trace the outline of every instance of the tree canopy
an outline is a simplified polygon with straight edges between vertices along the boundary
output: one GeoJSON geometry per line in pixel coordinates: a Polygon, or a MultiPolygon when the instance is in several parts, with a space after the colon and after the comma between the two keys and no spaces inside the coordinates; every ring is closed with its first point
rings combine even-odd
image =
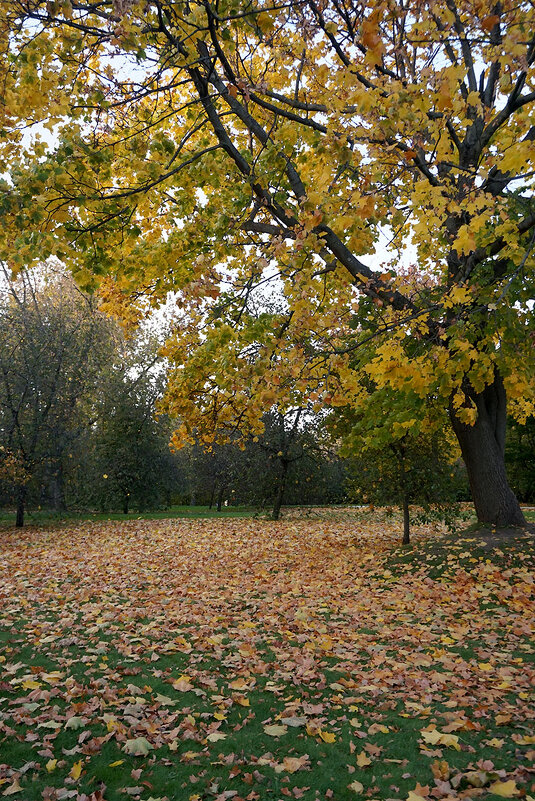
{"type": "Polygon", "coordinates": [[[315,403],[357,406],[373,387],[389,389],[401,411],[393,424],[408,430],[421,415],[410,413],[433,397],[446,405],[466,463],[478,518],[489,523],[523,523],[522,514],[506,480],[504,461],[506,402],[520,421],[533,409],[532,247],[535,240],[533,110],[534,10],[529,3],[446,0],[406,4],[398,0],[346,3],[341,0],[297,0],[288,3],[172,0],[8,0],[2,26],[2,169],[11,175],[2,183],[0,257],[15,269],[52,254],[67,262],[83,285],[98,284],[109,308],[136,318],[136,299],[143,293],[156,303],[175,291],[182,318],[166,350],[174,369],[169,386],[166,408],[183,419],[176,443],[201,430],[208,441],[225,428],[260,427],[262,414],[275,404],[299,405],[304,396],[315,403]],[[276,292],[281,303],[262,312],[264,296],[276,292]],[[407,268],[407,242],[416,266],[407,268]],[[387,238],[388,254],[377,249],[387,238]]]}

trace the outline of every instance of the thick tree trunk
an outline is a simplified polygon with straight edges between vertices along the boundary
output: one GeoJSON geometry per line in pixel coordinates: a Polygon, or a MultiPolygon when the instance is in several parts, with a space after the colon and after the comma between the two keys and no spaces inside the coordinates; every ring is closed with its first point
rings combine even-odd
{"type": "Polygon", "coordinates": [[[464,424],[458,419],[450,403],[450,419],[461,448],[463,458],[466,465],[473,500],[478,522],[500,526],[525,526],[526,522],[517,500],[508,484],[505,466],[506,396],[501,376],[496,372],[494,382],[479,393],[470,388],[467,393],[475,404],[478,412],[477,420],[473,426],[464,424]]]}
{"type": "Polygon", "coordinates": [[[213,507],[215,495],[216,487],[215,481],[212,486],[209,503],[209,507],[210,511],[213,507]]]}
{"type": "Polygon", "coordinates": [[[272,520],[279,520],[286,484],[289,463],[285,460],[281,460],[281,474],[276,493],[272,515],[272,520]]]}
{"type": "Polygon", "coordinates": [[[26,496],[26,487],[19,487],[17,494],[16,521],[16,527],[23,527],[24,525],[25,502],[26,496]]]}
{"type": "Polygon", "coordinates": [[[403,497],[403,516],[404,528],[403,535],[402,544],[410,544],[410,520],[409,501],[409,497],[406,492],[403,497]]]}

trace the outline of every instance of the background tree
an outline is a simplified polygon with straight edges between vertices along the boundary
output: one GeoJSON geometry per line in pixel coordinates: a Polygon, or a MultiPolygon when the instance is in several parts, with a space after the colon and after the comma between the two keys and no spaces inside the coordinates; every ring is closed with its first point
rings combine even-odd
{"type": "Polygon", "coordinates": [[[324,461],[326,456],[325,443],[320,434],[320,421],[312,416],[310,410],[303,406],[285,410],[276,407],[263,416],[264,430],[256,439],[259,447],[268,457],[268,468],[263,479],[258,486],[262,488],[263,503],[270,495],[273,499],[272,520],[279,520],[282,504],[290,498],[306,498],[306,483],[311,477],[306,474],[306,467],[303,463],[308,461],[308,467],[316,461],[324,461]]]}
{"type": "Polygon", "coordinates": [[[396,441],[391,441],[381,447],[368,447],[349,459],[349,470],[348,489],[351,496],[356,502],[384,506],[398,506],[403,512],[403,544],[410,543],[411,506],[415,505],[419,508],[413,512],[413,520],[441,519],[450,524],[459,517],[457,503],[468,490],[460,463],[453,463],[445,458],[447,446],[442,437],[435,432],[433,434],[413,436],[407,433],[396,441]]]}
{"type": "Polygon", "coordinates": [[[53,253],[67,260],[83,284],[107,272],[108,305],[123,311],[143,291],[155,301],[178,290],[184,317],[167,351],[176,368],[168,392],[169,413],[184,420],[175,442],[186,441],[196,429],[208,436],[247,421],[252,431],[276,401],[290,409],[294,390],[320,404],[360,403],[359,376],[348,359],[372,336],[377,344],[370,361],[358,365],[409,403],[414,396],[435,394],[446,405],[465,460],[478,519],[495,524],[524,524],[523,514],[507,482],[504,459],[506,398],[519,421],[533,408],[530,298],[533,294],[533,199],[534,9],[528,2],[450,0],[412,5],[386,0],[346,5],[308,0],[275,7],[262,1],[236,9],[180,0],[47,2],[40,0],[7,0],[0,35],[5,54],[0,68],[6,97],[1,152],[12,173],[2,192],[2,256],[18,267],[53,253]],[[272,278],[286,305],[261,319],[247,313],[251,292],[272,278]],[[21,129],[41,121],[53,127],[57,138],[49,149],[37,136],[18,145],[21,129]],[[400,268],[399,252],[410,239],[417,254],[418,273],[410,282],[400,268]],[[394,252],[385,270],[374,250],[387,229],[394,252]]]}
{"type": "Polygon", "coordinates": [[[363,400],[358,412],[349,407],[332,416],[329,422],[331,430],[339,439],[342,452],[348,457],[348,492],[357,502],[400,507],[403,517],[403,545],[410,542],[411,504],[420,507],[412,514],[415,519],[439,518],[451,524],[458,512],[456,501],[467,495],[466,476],[460,466],[460,453],[452,433],[447,428],[447,410],[433,399],[415,399],[411,409],[401,398],[390,397],[392,392],[388,387],[380,389],[368,380],[368,409],[363,400]],[[380,412],[373,414],[378,405],[380,412]]]}
{"type": "Polygon", "coordinates": [[[186,477],[191,503],[215,505],[220,512],[223,503],[246,505],[264,509],[271,503],[273,519],[279,519],[282,503],[297,505],[339,503],[345,500],[345,467],[323,428],[323,421],[309,414],[301,408],[285,414],[275,409],[263,417],[264,430],[254,436],[241,436],[223,445],[215,442],[207,449],[198,444],[181,449],[176,455],[186,477]]]}
{"type": "Polygon", "coordinates": [[[521,501],[532,504],[535,502],[535,418],[529,417],[524,425],[520,425],[514,420],[509,421],[508,439],[506,449],[506,461],[513,489],[521,501]]]}
{"type": "MultiPolygon", "coordinates": [[[[185,468],[189,490],[189,498],[192,505],[199,504],[206,504],[211,510],[215,504],[217,511],[221,511],[225,501],[234,495],[238,486],[243,487],[248,469],[248,464],[244,456],[244,451],[235,443],[231,442],[224,444],[215,444],[205,447],[198,443],[185,449],[175,456],[187,466],[185,468]]],[[[242,492],[237,494],[243,504],[246,493],[242,492]]]]}
{"type": "Polygon", "coordinates": [[[87,424],[84,412],[84,402],[94,393],[113,349],[113,328],[97,310],[95,300],[81,293],[69,275],[50,268],[36,272],[23,274],[14,283],[4,271],[3,291],[0,297],[0,436],[5,454],[12,463],[8,478],[17,505],[17,525],[22,526],[24,521],[24,509],[30,482],[40,482],[40,494],[51,495],[54,508],[65,508],[64,468],[66,460],[87,424]]]}
{"type": "Polygon", "coordinates": [[[156,395],[147,381],[130,378],[120,371],[113,378],[101,408],[95,428],[95,476],[92,482],[92,490],[103,509],[120,508],[127,515],[133,505],[140,511],[159,505],[165,493],[159,483],[163,472],[161,461],[168,447],[165,431],[160,428],[154,419],[156,395]]]}
{"type": "Polygon", "coordinates": [[[158,353],[161,324],[143,327],[126,335],[121,331],[118,336],[113,361],[98,392],[92,397],[91,413],[92,423],[85,442],[85,459],[81,459],[84,479],[78,486],[78,504],[104,511],[120,508],[126,515],[134,507],[139,511],[170,506],[176,494],[184,490],[185,476],[177,458],[170,452],[169,443],[173,427],[165,415],[158,416],[158,402],[163,392],[164,376],[161,359],[158,353]]]}

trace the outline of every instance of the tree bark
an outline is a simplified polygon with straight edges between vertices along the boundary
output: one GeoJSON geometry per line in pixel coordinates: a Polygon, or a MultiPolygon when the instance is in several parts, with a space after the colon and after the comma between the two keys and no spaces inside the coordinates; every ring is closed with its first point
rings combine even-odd
{"type": "Polygon", "coordinates": [[[451,402],[449,411],[453,429],[459,442],[466,467],[477,518],[480,523],[505,527],[512,526],[526,526],[526,521],[516,498],[508,483],[505,466],[506,395],[501,375],[496,371],[494,381],[480,393],[476,393],[471,387],[465,387],[465,393],[471,398],[477,409],[478,417],[473,426],[462,423],[456,415],[451,402]]]}
{"type": "Polygon", "coordinates": [[[128,493],[123,496],[123,512],[125,515],[128,514],[129,510],[129,501],[130,497],[128,493]]]}
{"type": "Polygon", "coordinates": [[[222,510],[222,505],[225,488],[225,485],[222,485],[218,493],[217,502],[217,512],[221,512],[222,510]]]}
{"type": "Polygon", "coordinates": [[[279,482],[277,488],[272,515],[272,520],[279,520],[286,484],[288,469],[289,464],[287,460],[281,460],[281,473],[279,482]]]}
{"type": "Polygon", "coordinates": [[[65,495],[65,486],[63,468],[63,466],[60,462],[53,474],[51,484],[52,482],[52,500],[54,511],[61,512],[67,511],[67,507],[65,495]]]}
{"type": "Polygon", "coordinates": [[[403,498],[403,520],[404,526],[402,544],[410,544],[410,522],[409,501],[409,497],[407,493],[404,493],[403,498]]]}
{"type": "Polygon", "coordinates": [[[26,497],[26,486],[19,487],[17,494],[16,521],[15,525],[20,528],[24,526],[25,501],[26,497]]]}

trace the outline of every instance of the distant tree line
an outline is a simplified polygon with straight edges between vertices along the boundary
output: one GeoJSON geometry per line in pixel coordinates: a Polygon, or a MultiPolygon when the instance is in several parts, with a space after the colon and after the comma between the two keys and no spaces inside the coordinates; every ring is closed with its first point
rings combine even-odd
{"type": "MultiPolygon", "coordinates": [[[[371,503],[398,506],[403,510],[405,539],[409,536],[409,506],[445,508],[452,501],[469,499],[463,465],[448,446],[447,434],[430,434],[416,427],[409,428],[392,444],[388,419],[342,412],[320,419],[306,405],[285,409],[275,406],[263,417],[264,431],[253,436],[236,435],[224,444],[192,444],[175,453],[168,446],[178,422],[157,411],[165,386],[165,365],[159,356],[159,336],[143,328],[132,335],[99,310],[97,298],[81,291],[63,269],[49,265],[13,279],[4,271],[0,295],[0,506],[16,510],[17,525],[23,525],[26,510],[124,512],[164,509],[177,504],[207,505],[220,511],[227,504],[256,506],[277,520],[283,504],[371,503]]],[[[522,501],[535,501],[535,420],[523,427],[511,426],[506,453],[513,487],[522,501]]]]}
{"type": "Polygon", "coordinates": [[[4,271],[0,297],[0,505],[16,509],[17,525],[23,525],[26,509],[117,511],[146,511],[183,503],[204,504],[221,509],[224,503],[248,504],[271,509],[277,517],[282,503],[329,503],[345,501],[344,468],[340,459],[320,439],[317,423],[302,409],[267,414],[263,435],[212,447],[208,452],[197,444],[172,454],[168,444],[176,422],[156,412],[165,384],[165,373],[155,337],[143,332],[128,336],[114,320],[100,312],[96,298],[79,290],[70,275],[59,267],[49,266],[21,274],[15,281],[4,271]]]}

